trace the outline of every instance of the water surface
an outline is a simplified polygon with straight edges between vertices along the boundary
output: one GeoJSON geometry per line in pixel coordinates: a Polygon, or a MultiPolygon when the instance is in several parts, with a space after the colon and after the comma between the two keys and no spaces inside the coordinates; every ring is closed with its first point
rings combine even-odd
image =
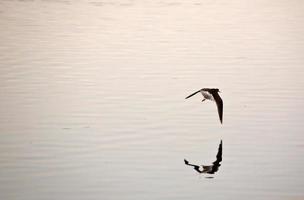
{"type": "Polygon", "coordinates": [[[304,162],[304,109],[304,68],[304,5],[302,1],[247,0],[217,1],[192,0],[187,2],[168,0],[153,1],[125,0],[102,1],[96,0],[40,0],[4,1],[0,1],[0,169],[0,198],[10,200],[73,199],[231,199],[287,199],[296,200],[304,198],[303,166],[304,162]],[[200,95],[185,100],[186,96],[203,87],[219,87],[224,101],[224,124],[220,125],[215,104],[207,101],[202,104],[200,95]],[[208,164],[213,162],[221,139],[223,140],[223,160],[220,168],[211,180],[184,165],[184,157],[195,163],[208,164]]]}

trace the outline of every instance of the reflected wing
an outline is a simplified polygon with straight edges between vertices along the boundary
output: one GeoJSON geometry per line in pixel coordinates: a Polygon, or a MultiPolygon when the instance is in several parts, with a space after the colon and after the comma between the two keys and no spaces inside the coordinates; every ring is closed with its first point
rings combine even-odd
{"type": "Polygon", "coordinates": [[[212,163],[215,164],[220,163],[222,160],[222,139],[221,141],[218,148],[218,152],[216,156],[216,161],[212,163]]]}
{"type": "Polygon", "coordinates": [[[201,168],[197,165],[191,164],[185,159],[184,160],[185,165],[192,166],[194,169],[195,170],[200,173],[203,173],[203,171],[199,169],[201,168]]]}
{"type": "Polygon", "coordinates": [[[212,169],[208,172],[207,173],[213,174],[218,171],[220,166],[221,166],[220,162],[222,161],[222,140],[221,140],[218,150],[218,152],[216,156],[216,161],[214,162],[213,163],[212,169]]]}
{"type": "Polygon", "coordinates": [[[184,161],[185,165],[188,165],[194,167],[199,167],[199,166],[192,164],[190,164],[185,158],[184,161]]]}
{"type": "Polygon", "coordinates": [[[191,97],[200,92],[200,90],[197,91],[190,95],[185,98],[186,99],[190,98],[191,97]]]}
{"type": "Polygon", "coordinates": [[[219,117],[222,124],[223,118],[223,102],[221,98],[217,92],[213,92],[212,94],[217,106],[219,117]]]}

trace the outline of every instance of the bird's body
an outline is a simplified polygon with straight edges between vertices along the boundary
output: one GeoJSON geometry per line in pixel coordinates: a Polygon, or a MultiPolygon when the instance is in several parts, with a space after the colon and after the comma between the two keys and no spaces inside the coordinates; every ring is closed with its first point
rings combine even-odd
{"type": "Polygon", "coordinates": [[[209,100],[214,101],[214,99],[212,95],[213,94],[208,93],[210,92],[204,91],[200,91],[204,98],[205,99],[209,100]]]}
{"type": "Polygon", "coordinates": [[[199,90],[186,97],[187,100],[189,98],[200,92],[203,95],[204,99],[202,101],[208,100],[215,101],[215,102],[217,106],[219,117],[222,124],[223,120],[223,102],[221,98],[218,93],[220,92],[219,89],[215,88],[203,88],[199,90]]]}

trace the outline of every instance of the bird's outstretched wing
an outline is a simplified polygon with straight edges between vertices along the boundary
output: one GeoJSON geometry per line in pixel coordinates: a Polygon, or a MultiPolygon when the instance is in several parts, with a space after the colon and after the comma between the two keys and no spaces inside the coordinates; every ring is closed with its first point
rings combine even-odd
{"type": "Polygon", "coordinates": [[[193,96],[201,91],[202,90],[199,90],[195,92],[185,98],[186,99],[187,99],[193,96]]]}
{"type": "Polygon", "coordinates": [[[222,124],[223,121],[223,102],[221,98],[217,92],[213,92],[212,95],[216,103],[218,111],[219,117],[222,124]]]}

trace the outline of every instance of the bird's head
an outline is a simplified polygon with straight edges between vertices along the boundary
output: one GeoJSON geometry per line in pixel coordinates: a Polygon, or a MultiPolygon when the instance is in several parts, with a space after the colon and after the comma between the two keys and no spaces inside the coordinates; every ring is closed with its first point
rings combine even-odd
{"type": "Polygon", "coordinates": [[[217,88],[215,88],[214,91],[220,93],[221,91],[217,88]]]}

